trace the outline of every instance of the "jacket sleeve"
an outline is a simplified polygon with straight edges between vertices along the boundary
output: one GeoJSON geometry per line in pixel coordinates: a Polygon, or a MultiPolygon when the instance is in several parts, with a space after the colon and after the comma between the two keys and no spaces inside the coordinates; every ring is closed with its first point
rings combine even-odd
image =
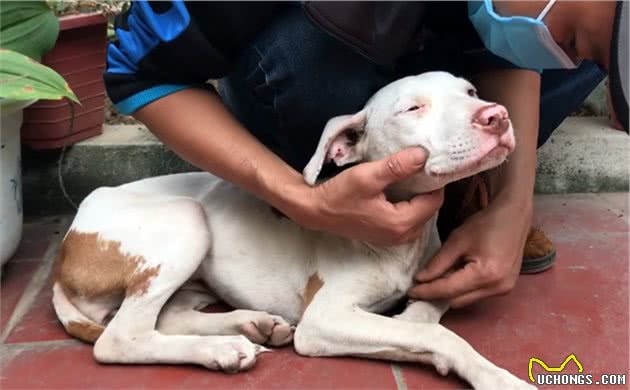
{"type": "Polygon", "coordinates": [[[220,77],[226,73],[229,65],[227,58],[208,42],[192,18],[185,4],[179,1],[160,2],[133,1],[129,10],[117,18],[115,31],[117,39],[107,47],[107,62],[104,79],[107,92],[115,107],[124,114],[131,114],[149,103],[182,89],[194,87],[208,88],[207,79],[220,77]]]}

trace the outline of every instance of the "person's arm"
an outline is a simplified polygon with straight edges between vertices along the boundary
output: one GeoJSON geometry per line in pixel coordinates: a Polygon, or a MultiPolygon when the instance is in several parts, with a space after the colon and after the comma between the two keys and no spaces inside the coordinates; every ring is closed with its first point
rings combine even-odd
{"type": "Polygon", "coordinates": [[[200,89],[185,89],[156,100],[137,111],[134,116],[140,120],[167,145],[192,164],[227,180],[266,201],[300,224],[309,228],[327,231],[350,238],[362,239],[379,244],[395,244],[408,241],[420,235],[424,224],[436,211],[442,200],[442,193],[419,196],[407,202],[389,203],[382,194],[385,187],[420,170],[427,156],[421,149],[409,149],[380,161],[360,164],[343,172],[323,185],[312,187],[306,184],[302,176],[264,146],[243,127],[229,112],[216,94],[200,89]]]}
{"type": "Polygon", "coordinates": [[[506,162],[491,174],[491,200],[488,207],[472,216],[453,232],[444,245],[423,271],[419,272],[416,278],[419,284],[410,290],[409,295],[414,298],[427,300],[447,299],[453,307],[463,306],[489,296],[504,294],[510,291],[515,284],[519,274],[524,244],[530,227],[532,213],[536,163],[536,152],[539,118],[540,76],[535,72],[514,69],[486,72],[473,81],[478,87],[481,97],[490,101],[495,101],[505,106],[510,114],[516,137],[516,148],[506,162]],[[452,271],[461,260],[465,266],[452,271]]]}
{"type": "Polygon", "coordinates": [[[300,208],[298,203],[307,201],[305,194],[299,192],[305,188],[302,176],[264,146],[238,123],[224,106],[216,94],[201,89],[186,89],[158,100],[142,108],[135,113],[134,117],[144,123],[158,138],[186,160],[198,167],[214,174],[254,194],[275,206],[284,205],[282,211],[287,213],[289,206],[300,208]]]}
{"type": "Polygon", "coordinates": [[[260,143],[230,114],[216,93],[210,91],[205,83],[208,78],[222,78],[231,67],[227,57],[195,26],[195,19],[184,2],[163,3],[133,2],[130,9],[118,21],[116,31],[118,40],[108,46],[107,67],[104,78],[109,96],[117,109],[126,114],[132,114],[141,121],[168,146],[189,162],[229,181],[266,201],[303,226],[380,244],[394,244],[411,240],[421,234],[423,224],[433,215],[441,203],[441,193],[419,196],[407,202],[389,203],[383,193],[385,187],[420,170],[427,156],[418,148],[401,152],[380,161],[360,164],[315,187],[308,186],[302,176],[260,143]]]}
{"type": "Polygon", "coordinates": [[[536,168],[536,157],[539,121],[540,89],[540,75],[532,71],[512,69],[505,69],[482,74],[472,81],[478,86],[482,99],[499,102],[505,106],[510,114],[515,133],[517,146],[514,152],[509,156],[508,161],[490,175],[492,179],[491,185],[493,199],[509,202],[511,206],[528,209],[532,207],[536,168]]]}

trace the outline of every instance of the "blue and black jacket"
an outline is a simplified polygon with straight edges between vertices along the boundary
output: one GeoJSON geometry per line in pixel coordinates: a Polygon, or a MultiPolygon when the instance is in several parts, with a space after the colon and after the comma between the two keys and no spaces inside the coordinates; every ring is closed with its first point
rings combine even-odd
{"type": "MultiPolygon", "coordinates": [[[[107,66],[104,78],[109,97],[120,112],[130,114],[152,101],[186,88],[194,87],[209,88],[208,79],[220,79],[229,73],[242,50],[248,45],[256,34],[269,23],[281,7],[300,5],[296,2],[230,2],[174,1],[170,2],[134,1],[129,10],[116,19],[116,41],[108,45],[107,66]]],[[[422,46],[427,30],[444,40],[436,46],[445,52],[472,46],[478,48],[482,46],[467,18],[465,2],[317,2],[302,2],[305,14],[320,28],[377,64],[392,67],[402,58],[422,46]]],[[[471,66],[473,61],[462,61],[471,66]]]]}
{"type": "Polygon", "coordinates": [[[188,87],[205,87],[206,80],[220,78],[227,73],[239,52],[269,20],[278,3],[249,2],[162,2],[134,1],[129,10],[116,19],[116,41],[109,44],[107,52],[107,66],[104,79],[109,97],[120,112],[128,114],[155,100],[188,87]]]}

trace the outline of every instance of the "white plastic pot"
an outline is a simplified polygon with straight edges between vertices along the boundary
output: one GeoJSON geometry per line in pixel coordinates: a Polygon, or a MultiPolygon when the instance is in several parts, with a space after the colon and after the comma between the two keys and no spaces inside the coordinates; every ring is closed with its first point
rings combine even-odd
{"type": "Polygon", "coordinates": [[[20,130],[22,123],[23,109],[35,101],[14,101],[0,100],[0,222],[0,265],[6,263],[14,253],[18,246],[22,235],[23,214],[22,209],[22,187],[20,130]]]}

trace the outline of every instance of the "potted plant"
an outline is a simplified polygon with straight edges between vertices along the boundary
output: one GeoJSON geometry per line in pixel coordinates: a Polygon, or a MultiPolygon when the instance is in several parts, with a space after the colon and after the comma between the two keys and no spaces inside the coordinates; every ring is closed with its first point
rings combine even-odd
{"type": "Polygon", "coordinates": [[[21,183],[20,132],[24,108],[40,99],[58,100],[66,98],[74,102],[79,101],[63,78],[58,73],[36,61],[54,44],[59,29],[57,19],[43,1],[3,2],[0,12],[0,235],[0,264],[4,264],[14,252],[20,240],[22,231],[22,192],[21,183]]]}
{"type": "Polygon", "coordinates": [[[81,102],[80,106],[76,104],[72,106],[60,101],[41,100],[25,110],[21,136],[22,142],[34,149],[56,149],[102,133],[102,127],[105,115],[105,101],[106,93],[102,77],[106,62],[106,50],[108,35],[108,17],[121,11],[126,2],[110,0],[106,1],[76,1],[48,0],[48,4],[58,18],[60,31],[55,45],[42,59],[42,63],[53,69],[64,77],[81,102]],[[69,130],[71,118],[73,122],[72,131],[69,130]]]}

